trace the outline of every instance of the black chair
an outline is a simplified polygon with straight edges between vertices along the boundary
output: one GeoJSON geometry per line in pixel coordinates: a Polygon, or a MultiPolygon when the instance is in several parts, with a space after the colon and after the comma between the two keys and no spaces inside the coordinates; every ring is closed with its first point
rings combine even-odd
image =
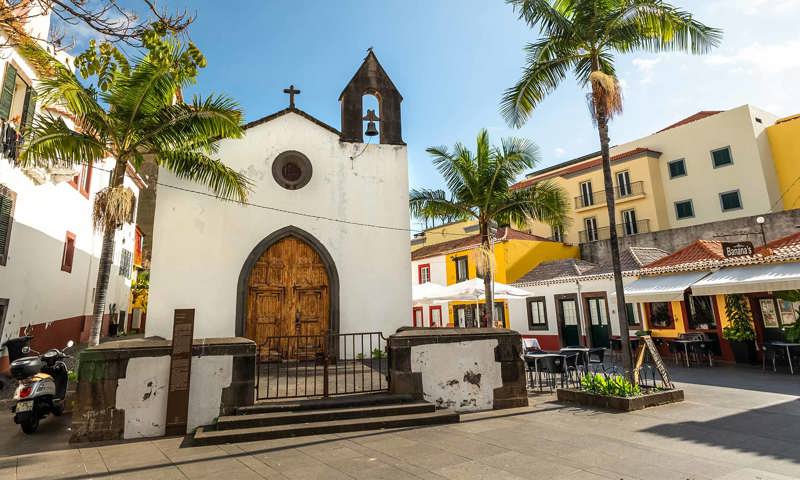
{"type": "MultiPolygon", "coordinates": [[[[565,366],[564,370],[566,375],[566,383],[570,386],[577,387],[580,382],[581,377],[581,373],[578,366],[583,362],[579,359],[583,356],[577,353],[564,355],[564,360],[565,366]]],[[[565,384],[564,380],[562,376],[562,386],[565,384]]]]}
{"type": "Polygon", "coordinates": [[[562,355],[549,355],[538,359],[538,371],[540,378],[537,379],[540,387],[541,385],[541,376],[544,375],[548,386],[551,391],[555,388],[557,375],[560,379],[562,388],[564,385],[564,375],[566,372],[566,356],[562,355]]]}
{"type": "Polygon", "coordinates": [[[676,367],[679,363],[680,356],[684,353],[683,346],[677,343],[669,341],[667,345],[668,345],[668,350],[673,356],[676,367]]]}
{"type": "Polygon", "coordinates": [[[776,367],[777,359],[788,361],[786,362],[791,362],[791,358],[787,356],[785,347],[779,347],[770,343],[766,343],[763,345],[762,364],[762,370],[766,370],[766,364],[769,360],[772,364],[773,373],[777,371],[776,367]]]}
{"type": "Polygon", "coordinates": [[[688,345],[689,352],[695,359],[700,358],[707,358],[708,360],[709,366],[713,366],[713,353],[711,345],[708,341],[704,341],[701,343],[692,343],[688,345]]]}
{"type": "Polygon", "coordinates": [[[605,369],[604,361],[605,355],[605,349],[598,348],[590,351],[588,355],[589,363],[588,367],[594,366],[594,371],[596,372],[599,366],[605,369]]]}

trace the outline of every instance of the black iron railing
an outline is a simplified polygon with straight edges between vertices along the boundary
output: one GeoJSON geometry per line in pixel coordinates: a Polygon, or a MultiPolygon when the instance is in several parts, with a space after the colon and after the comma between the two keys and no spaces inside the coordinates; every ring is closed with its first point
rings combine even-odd
{"type": "MultiPolygon", "coordinates": [[[[606,195],[605,190],[598,190],[586,195],[582,194],[578,196],[574,197],[575,209],[580,209],[592,206],[600,206],[606,204],[606,195]]],[[[622,199],[645,194],[644,181],[635,181],[613,187],[615,199],[622,199]]]]}
{"type": "MultiPolygon", "coordinates": [[[[644,219],[633,222],[621,222],[617,224],[617,232],[618,236],[627,236],[650,232],[649,223],[649,219],[644,219]]],[[[602,240],[606,240],[610,238],[610,227],[603,227],[590,230],[584,230],[579,232],[579,239],[580,243],[587,243],[602,240]]]]}
{"type": "Polygon", "coordinates": [[[644,181],[638,181],[625,184],[621,184],[614,188],[615,198],[620,199],[634,196],[643,195],[645,194],[644,185],[644,181]]]}
{"type": "Polygon", "coordinates": [[[327,396],[358,393],[388,391],[388,356],[385,339],[381,332],[280,336],[269,337],[259,347],[256,384],[258,400],[269,399],[327,396]]]}

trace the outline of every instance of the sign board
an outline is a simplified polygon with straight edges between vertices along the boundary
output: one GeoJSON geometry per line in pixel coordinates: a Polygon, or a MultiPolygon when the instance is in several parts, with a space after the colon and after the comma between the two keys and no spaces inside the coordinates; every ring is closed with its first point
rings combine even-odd
{"type": "Polygon", "coordinates": [[[741,242],[721,242],[724,258],[732,258],[746,256],[752,256],[754,253],[754,247],[752,242],[745,241],[741,242]]]}
{"type": "Polygon", "coordinates": [[[190,374],[191,370],[193,332],[195,309],[176,309],[174,315],[169,386],[167,403],[166,426],[166,435],[185,435],[187,430],[190,374]]]}
{"type": "Polygon", "coordinates": [[[637,385],[639,382],[639,373],[644,361],[646,352],[649,352],[655,366],[662,378],[664,386],[670,389],[674,388],[674,386],[664,363],[650,335],[640,336],[642,342],[638,348],[634,370],[634,380],[637,385]]]}

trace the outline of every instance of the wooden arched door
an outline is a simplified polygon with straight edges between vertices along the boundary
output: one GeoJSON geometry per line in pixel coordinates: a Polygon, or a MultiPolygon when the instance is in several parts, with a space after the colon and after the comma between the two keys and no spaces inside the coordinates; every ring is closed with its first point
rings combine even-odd
{"type": "Polygon", "coordinates": [[[330,329],[330,296],[328,271],[319,254],[310,244],[295,236],[287,236],[270,246],[253,265],[248,282],[247,314],[244,334],[258,343],[262,360],[298,358],[313,358],[322,352],[323,340],[321,335],[330,329]],[[296,336],[298,338],[274,338],[296,336]]]}

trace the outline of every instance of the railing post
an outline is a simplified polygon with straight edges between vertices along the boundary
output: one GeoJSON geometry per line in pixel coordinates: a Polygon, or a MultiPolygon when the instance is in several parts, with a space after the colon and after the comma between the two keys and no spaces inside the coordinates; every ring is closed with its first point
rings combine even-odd
{"type": "Polygon", "coordinates": [[[323,397],[329,397],[329,380],[328,375],[329,363],[328,346],[330,341],[330,337],[328,331],[324,335],[325,339],[323,349],[323,397]]]}

